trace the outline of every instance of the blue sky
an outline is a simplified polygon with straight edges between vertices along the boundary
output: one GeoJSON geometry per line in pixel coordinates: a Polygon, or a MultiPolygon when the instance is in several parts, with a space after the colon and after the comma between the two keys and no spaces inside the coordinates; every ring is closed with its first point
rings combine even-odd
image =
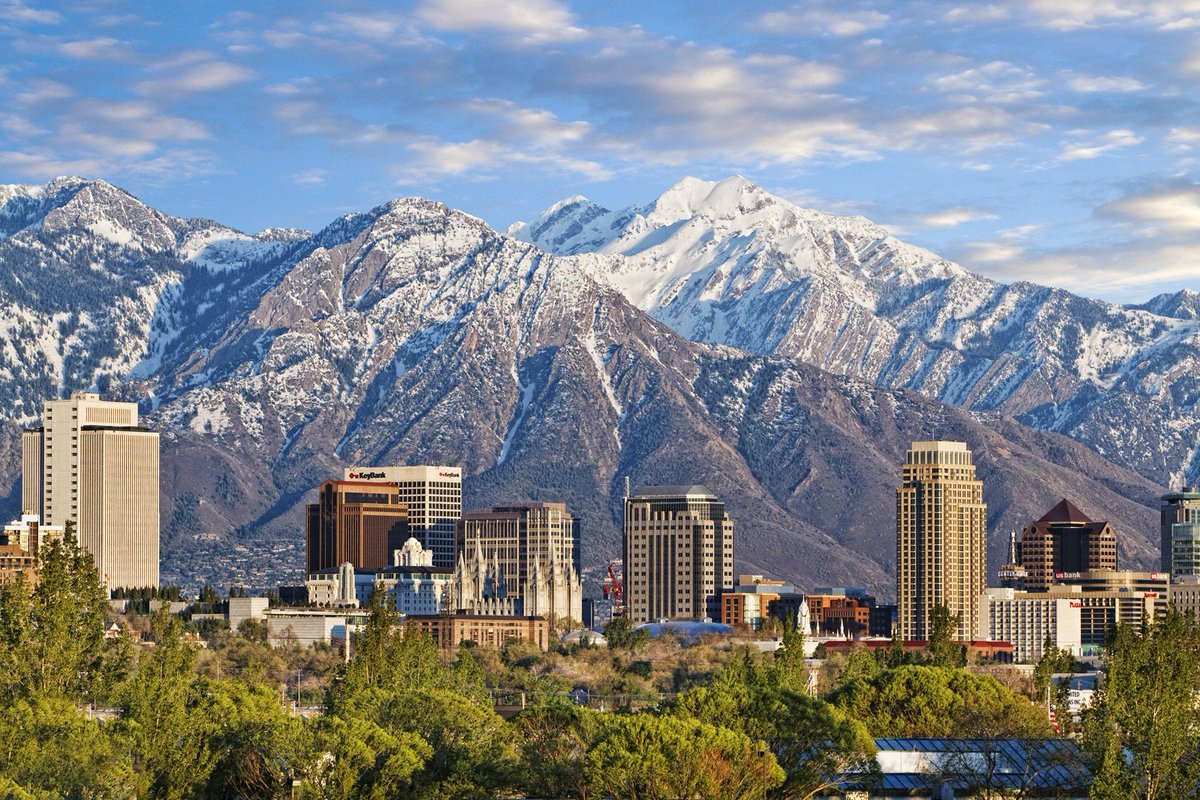
{"type": "Polygon", "coordinates": [[[999,3],[771,3],[518,0],[427,0],[411,4],[170,2],[137,4],[100,0],[70,4],[0,0],[0,183],[41,182],[62,173],[105,178],[171,214],[210,217],[250,232],[273,225],[319,228],[337,215],[409,194],[436,198],[503,228],[570,194],[583,194],[611,208],[648,202],[685,174],[714,180],[737,173],[784,197],[820,210],[869,216],[905,238],[999,280],[1032,280],[1118,301],[1141,301],[1160,291],[1200,287],[1200,0],[1028,0],[999,3]]]}

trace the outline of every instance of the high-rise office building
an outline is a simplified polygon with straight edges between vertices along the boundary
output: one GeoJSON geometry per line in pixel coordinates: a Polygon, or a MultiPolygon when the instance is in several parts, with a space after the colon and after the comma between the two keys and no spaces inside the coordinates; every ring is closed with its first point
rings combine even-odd
{"type": "Polygon", "coordinates": [[[79,544],[92,555],[108,588],[157,586],[159,581],[159,435],[139,425],[137,404],[101,400],[96,393],[76,392],[68,399],[45,402],[42,427],[22,433],[23,479],[22,499],[27,511],[37,511],[43,523],[52,527],[74,523],[79,544]]]}
{"type": "Polygon", "coordinates": [[[1107,521],[1093,521],[1069,500],[1063,499],[1039,519],[1024,529],[1018,547],[1020,563],[1026,571],[1025,589],[1032,591],[1043,591],[1055,582],[1055,576],[1060,573],[1078,573],[1117,569],[1117,544],[1114,530],[1107,521]]]}
{"type": "Polygon", "coordinates": [[[488,599],[508,602],[493,604],[497,614],[502,606],[524,616],[553,616],[560,619],[583,620],[580,551],[580,524],[562,502],[532,502],[477,510],[464,514],[458,528],[459,560],[453,582],[459,610],[473,610],[484,607],[488,599]]]}
{"type": "Polygon", "coordinates": [[[702,485],[685,486],[646,486],[624,501],[624,594],[626,614],[635,624],[664,618],[678,619],[721,618],[721,594],[732,591],[734,583],[734,523],[726,512],[724,503],[702,485]]]}
{"type": "Polygon", "coordinates": [[[897,493],[897,591],[899,636],[906,640],[927,640],[934,610],[941,605],[959,618],[958,639],[976,639],[980,597],[986,585],[986,508],[982,496],[982,482],[976,478],[972,455],[963,441],[917,441],[907,452],[897,493]]]}
{"type": "Polygon", "coordinates": [[[409,537],[408,511],[395,484],[352,480],[328,480],[319,489],[318,503],[307,505],[306,562],[308,574],[339,567],[346,562],[357,568],[377,568],[392,565],[394,551],[402,548],[409,537]]]}
{"type": "Polygon", "coordinates": [[[462,471],[460,467],[419,465],[415,466],[357,466],[346,468],[343,477],[347,480],[386,482],[397,484],[400,501],[407,506],[410,535],[421,543],[423,547],[433,552],[435,566],[453,568],[455,561],[455,540],[457,523],[462,514],[462,471]]]}
{"type": "Polygon", "coordinates": [[[1161,498],[1160,521],[1161,571],[1169,573],[1172,578],[1187,575],[1200,575],[1200,490],[1191,485],[1179,492],[1166,494],[1161,498]]]}

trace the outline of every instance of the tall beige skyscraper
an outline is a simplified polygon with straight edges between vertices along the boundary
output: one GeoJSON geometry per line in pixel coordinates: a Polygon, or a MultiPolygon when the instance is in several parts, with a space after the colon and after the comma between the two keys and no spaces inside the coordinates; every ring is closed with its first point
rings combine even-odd
{"type": "Polygon", "coordinates": [[[157,586],[159,582],[159,435],[138,425],[137,404],[101,400],[97,394],[76,391],[70,399],[45,402],[42,428],[24,431],[22,439],[23,469],[23,506],[40,514],[43,524],[61,526],[73,521],[79,542],[94,557],[101,576],[110,588],[157,586]]]}
{"type": "Polygon", "coordinates": [[[696,619],[703,617],[719,620],[721,616],[721,593],[732,591],[734,584],[734,526],[721,501],[703,485],[685,486],[646,486],[625,500],[624,540],[624,593],[627,616],[636,623],[650,622],[661,618],[696,619]]]}
{"type": "Polygon", "coordinates": [[[948,441],[914,442],[906,455],[897,496],[897,593],[899,633],[904,640],[927,640],[934,608],[944,606],[960,619],[958,638],[964,640],[977,638],[980,599],[986,584],[986,506],[982,497],[982,482],[976,478],[971,454],[964,442],[948,441]]]}

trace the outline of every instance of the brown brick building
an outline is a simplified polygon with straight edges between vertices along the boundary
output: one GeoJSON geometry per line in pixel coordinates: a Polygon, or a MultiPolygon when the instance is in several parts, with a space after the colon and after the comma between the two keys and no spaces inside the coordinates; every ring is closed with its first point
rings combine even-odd
{"type": "Polygon", "coordinates": [[[1026,527],[1019,543],[1019,559],[1027,574],[1024,587],[1030,591],[1044,591],[1053,584],[1057,573],[1073,574],[1117,569],[1117,544],[1114,530],[1108,521],[1093,521],[1068,499],[1063,499],[1038,520],[1026,527]]]}
{"type": "Polygon", "coordinates": [[[409,628],[427,633],[442,650],[455,650],[463,641],[470,641],[483,648],[498,649],[511,640],[524,640],[532,642],[544,651],[549,647],[549,626],[546,617],[500,616],[470,615],[460,614],[444,615],[408,615],[404,624],[409,628]]]}

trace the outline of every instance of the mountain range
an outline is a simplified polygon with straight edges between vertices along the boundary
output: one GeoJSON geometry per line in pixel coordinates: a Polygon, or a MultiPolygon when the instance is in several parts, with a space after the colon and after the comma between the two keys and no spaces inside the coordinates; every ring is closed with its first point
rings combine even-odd
{"type": "Polygon", "coordinates": [[[248,235],[210,220],[167,216],[104,181],[63,178],[42,186],[0,186],[0,494],[10,515],[19,503],[19,429],[38,420],[42,399],[86,387],[141,403],[149,424],[162,432],[164,581],[265,587],[301,579],[304,509],[319,482],[351,463],[444,463],[464,466],[465,505],[560,498],[583,518],[585,564],[594,568],[617,554],[623,483],[704,483],[725,499],[736,522],[738,570],[791,578],[801,585],[865,585],[885,597],[893,593],[894,491],[904,451],[913,439],[961,438],[973,448],[989,505],[990,561],[1001,564],[1009,535],[1065,497],[1118,528],[1123,564],[1148,567],[1155,560],[1158,494],[1196,475],[1196,299],[1191,293],[1157,298],[1140,308],[1120,307],[1029,284],[999,285],[893,237],[865,219],[835,217],[799,208],[737,177],[716,183],[685,179],[648,206],[612,212],[576,196],[503,233],[432,200],[408,198],[336,219],[317,233],[281,228],[248,235]]]}

